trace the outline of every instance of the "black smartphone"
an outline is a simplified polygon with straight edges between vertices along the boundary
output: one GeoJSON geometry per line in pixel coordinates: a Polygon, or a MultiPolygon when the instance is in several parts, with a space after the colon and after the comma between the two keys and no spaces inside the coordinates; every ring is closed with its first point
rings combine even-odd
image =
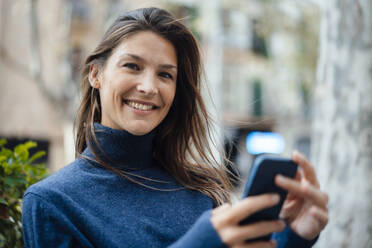
{"type": "MultiPolygon", "coordinates": [[[[275,193],[280,196],[280,200],[278,204],[272,207],[257,212],[240,222],[240,225],[243,225],[259,221],[268,220],[274,220],[279,219],[279,214],[285,199],[287,195],[287,191],[275,185],[274,179],[277,174],[280,174],[287,177],[294,178],[297,170],[297,164],[290,159],[269,155],[262,155],[256,158],[250,171],[250,174],[243,193],[243,198],[268,193],[275,193]]],[[[270,240],[272,234],[250,240],[248,241],[265,240],[270,240]]]]}

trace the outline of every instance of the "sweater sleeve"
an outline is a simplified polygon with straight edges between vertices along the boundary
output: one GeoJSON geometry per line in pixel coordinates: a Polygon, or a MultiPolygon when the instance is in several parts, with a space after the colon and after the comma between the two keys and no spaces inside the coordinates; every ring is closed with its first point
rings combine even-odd
{"type": "Polygon", "coordinates": [[[197,248],[222,248],[227,247],[223,243],[218,234],[214,228],[210,220],[211,212],[213,210],[209,210],[204,212],[194,224],[181,238],[167,248],[186,248],[190,247],[197,248]]]}
{"type": "Polygon", "coordinates": [[[84,240],[80,240],[75,237],[76,233],[74,235],[74,228],[69,221],[67,217],[60,212],[55,206],[49,203],[36,194],[30,193],[26,193],[23,199],[22,210],[22,222],[23,228],[24,248],[35,248],[54,247],[58,248],[77,247],[83,246],[86,247],[92,247],[86,243],[84,245],[84,240]]]}
{"type": "MultiPolygon", "coordinates": [[[[203,213],[191,228],[177,241],[167,248],[185,248],[189,247],[202,248],[223,248],[227,247],[222,241],[210,221],[211,210],[210,210],[203,213]]],[[[281,232],[272,234],[272,238],[276,240],[278,245],[277,248],[309,248],[313,246],[317,241],[318,237],[310,241],[303,238],[298,235],[288,226],[281,232]]]]}
{"type": "Polygon", "coordinates": [[[307,240],[303,238],[298,235],[287,225],[285,229],[282,232],[274,233],[271,238],[276,240],[278,245],[277,248],[299,248],[297,247],[305,248],[309,248],[313,246],[316,242],[319,236],[312,240],[307,240]]]}

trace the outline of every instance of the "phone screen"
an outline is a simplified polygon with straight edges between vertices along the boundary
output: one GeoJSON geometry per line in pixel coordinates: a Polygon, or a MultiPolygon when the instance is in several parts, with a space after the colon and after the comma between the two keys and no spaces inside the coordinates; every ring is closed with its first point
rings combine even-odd
{"type": "MultiPolygon", "coordinates": [[[[276,205],[272,207],[262,210],[253,214],[244,220],[239,223],[242,225],[265,220],[274,220],[279,218],[279,214],[284,201],[287,195],[287,191],[276,186],[274,179],[277,174],[281,174],[287,177],[294,178],[296,174],[297,168],[297,164],[292,161],[292,160],[284,158],[274,156],[262,155],[255,160],[253,165],[248,179],[243,193],[243,198],[245,197],[252,196],[269,193],[275,193],[280,195],[280,202],[276,205]]],[[[254,240],[269,240],[272,235],[268,235],[254,240]]]]}

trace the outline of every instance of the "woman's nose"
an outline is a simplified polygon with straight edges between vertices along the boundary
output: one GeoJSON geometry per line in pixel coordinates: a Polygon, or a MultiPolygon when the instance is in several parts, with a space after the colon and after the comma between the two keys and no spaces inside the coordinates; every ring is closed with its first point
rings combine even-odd
{"type": "Polygon", "coordinates": [[[157,83],[157,79],[156,76],[152,75],[147,75],[143,77],[142,77],[140,81],[137,85],[137,90],[142,93],[148,95],[153,95],[158,93],[157,83]]]}

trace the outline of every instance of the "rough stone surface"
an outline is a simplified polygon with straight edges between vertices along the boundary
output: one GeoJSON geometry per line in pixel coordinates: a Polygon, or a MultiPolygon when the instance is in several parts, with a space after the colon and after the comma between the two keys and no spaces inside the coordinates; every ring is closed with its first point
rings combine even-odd
{"type": "Polygon", "coordinates": [[[320,42],[320,55],[318,63],[313,130],[312,160],[316,166],[317,171],[322,187],[330,195],[329,212],[330,221],[320,238],[316,247],[367,248],[372,247],[372,181],[371,183],[372,169],[371,163],[372,159],[372,68],[372,2],[368,0],[330,0],[323,3],[320,42]]]}

